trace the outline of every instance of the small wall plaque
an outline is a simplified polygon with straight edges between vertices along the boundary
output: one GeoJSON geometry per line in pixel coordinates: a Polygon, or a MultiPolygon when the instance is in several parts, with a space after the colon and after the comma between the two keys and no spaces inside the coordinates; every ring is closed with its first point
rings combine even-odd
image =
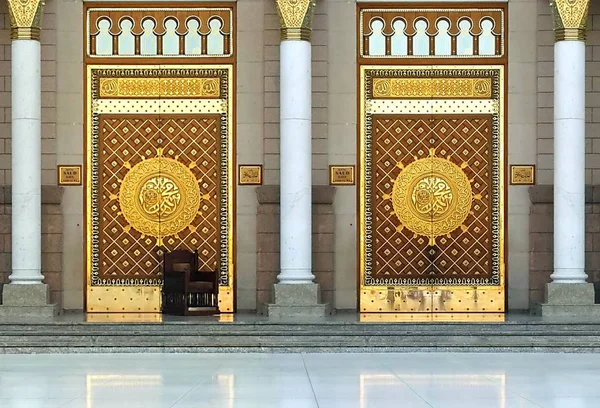
{"type": "Polygon", "coordinates": [[[63,186],[78,186],[82,184],[82,165],[57,165],[57,174],[58,180],[57,184],[63,186]]]}
{"type": "Polygon", "coordinates": [[[535,185],[535,165],[510,165],[510,185],[535,185]]]}
{"type": "Polygon", "coordinates": [[[239,165],[239,172],[238,176],[240,185],[262,185],[262,165],[239,165]]]}
{"type": "Polygon", "coordinates": [[[355,185],[355,165],[329,165],[330,173],[330,185],[355,185]]]}

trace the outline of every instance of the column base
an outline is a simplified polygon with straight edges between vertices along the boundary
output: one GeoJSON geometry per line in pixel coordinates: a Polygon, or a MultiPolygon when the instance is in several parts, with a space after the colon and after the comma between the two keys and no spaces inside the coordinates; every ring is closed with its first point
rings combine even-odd
{"type": "Polygon", "coordinates": [[[274,284],[275,303],[267,305],[267,314],[271,319],[323,318],[331,313],[330,305],[321,303],[320,296],[319,285],[315,283],[307,284],[274,284]]]}
{"type": "Polygon", "coordinates": [[[0,306],[0,317],[24,317],[33,318],[52,317],[57,314],[57,307],[53,304],[49,304],[49,287],[45,284],[6,284],[3,286],[2,297],[3,302],[0,306]]]}
{"type": "Polygon", "coordinates": [[[595,292],[593,283],[570,283],[572,284],[548,283],[546,289],[546,303],[541,305],[541,313],[543,317],[588,317],[595,320],[600,320],[600,304],[595,304],[595,292]]]}

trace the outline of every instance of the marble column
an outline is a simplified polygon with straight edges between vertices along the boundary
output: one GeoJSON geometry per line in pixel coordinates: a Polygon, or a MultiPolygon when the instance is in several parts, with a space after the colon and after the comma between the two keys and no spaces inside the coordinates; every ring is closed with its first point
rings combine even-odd
{"type": "Polygon", "coordinates": [[[12,284],[40,284],[43,279],[41,272],[41,58],[40,35],[43,2],[39,1],[9,1],[11,19],[12,107],[12,272],[9,278],[12,284]]]}
{"type": "Polygon", "coordinates": [[[12,271],[9,277],[10,283],[3,288],[3,304],[0,310],[0,315],[19,316],[52,316],[55,312],[55,307],[48,304],[48,287],[42,283],[44,278],[41,272],[41,50],[40,41],[41,23],[44,4],[42,0],[7,0],[11,21],[12,117],[12,198],[12,271]]]}
{"type": "Polygon", "coordinates": [[[312,21],[317,0],[275,0],[279,14],[281,34],[280,59],[280,255],[280,273],[278,277],[279,283],[275,285],[275,303],[268,306],[268,315],[273,318],[311,318],[323,316],[328,312],[328,305],[320,304],[320,294],[318,285],[313,283],[314,277],[312,270],[312,191],[311,106],[312,89],[311,84],[311,45],[312,21]]]}
{"type": "Polygon", "coordinates": [[[312,266],[311,222],[312,214],[311,208],[312,186],[311,178],[312,168],[311,131],[311,25],[315,4],[315,0],[277,0],[281,29],[280,64],[280,226],[280,273],[277,278],[281,284],[309,284],[313,281],[312,266]]]}
{"type": "Polygon", "coordinates": [[[581,41],[558,41],[555,45],[554,78],[554,272],[551,276],[553,283],[586,283],[587,277],[584,269],[585,265],[585,43],[581,41]]]}
{"type": "Polygon", "coordinates": [[[586,283],[587,277],[584,269],[585,265],[585,41],[588,0],[577,0],[573,8],[568,0],[556,0],[551,3],[555,21],[554,74],[554,272],[551,277],[554,283],[586,283]]]}
{"type": "Polygon", "coordinates": [[[542,305],[542,315],[547,316],[583,316],[600,318],[600,305],[594,305],[594,284],[588,284],[585,269],[585,39],[589,0],[551,0],[550,4],[553,15],[555,39],[554,56],[554,270],[551,276],[552,282],[547,285],[546,303],[542,305]]]}

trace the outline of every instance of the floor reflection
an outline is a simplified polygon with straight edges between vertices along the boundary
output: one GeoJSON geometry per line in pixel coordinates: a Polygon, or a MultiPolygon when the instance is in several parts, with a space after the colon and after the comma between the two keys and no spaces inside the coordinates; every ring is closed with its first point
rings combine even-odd
{"type": "Polygon", "coordinates": [[[121,389],[125,390],[142,388],[155,389],[160,389],[164,386],[161,375],[135,375],[131,374],[111,375],[88,375],[86,377],[86,408],[94,408],[94,402],[102,397],[107,390],[112,391],[116,389],[121,389]]]}
{"type": "Polygon", "coordinates": [[[598,408],[600,397],[600,354],[509,353],[487,354],[444,353],[312,354],[216,354],[208,354],[0,355],[0,408],[143,408],[368,408],[377,407],[428,408],[598,408]]]}

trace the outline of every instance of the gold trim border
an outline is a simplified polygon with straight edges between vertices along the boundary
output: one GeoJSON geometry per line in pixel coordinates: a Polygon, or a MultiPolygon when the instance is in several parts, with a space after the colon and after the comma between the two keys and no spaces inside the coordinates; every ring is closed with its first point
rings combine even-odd
{"type": "MultiPolygon", "coordinates": [[[[424,66],[405,65],[383,66],[362,65],[360,69],[359,88],[359,122],[360,126],[359,139],[358,207],[359,227],[359,309],[360,313],[381,312],[407,312],[411,313],[462,312],[477,313],[482,311],[487,312],[503,313],[505,309],[506,268],[505,263],[505,145],[505,69],[503,65],[448,65],[424,66]],[[366,212],[366,145],[367,127],[371,127],[367,120],[369,100],[366,94],[366,71],[383,71],[381,70],[412,71],[435,70],[447,76],[451,71],[464,73],[465,70],[499,70],[498,119],[499,130],[498,139],[499,178],[498,187],[498,225],[499,233],[498,252],[499,258],[498,285],[461,284],[460,286],[450,284],[446,286],[442,284],[430,285],[365,285],[366,245],[372,245],[366,238],[366,218],[372,216],[366,212]],[[434,292],[439,290],[448,291],[460,302],[446,302],[440,299],[437,309],[434,300],[434,292]],[[473,293],[487,293],[490,304],[486,309],[483,302],[478,304],[476,295],[473,302],[473,293]],[[390,310],[390,303],[399,295],[404,297],[405,303],[395,310],[390,310]],[[465,299],[469,302],[462,303],[465,299]]],[[[444,296],[441,292],[438,296],[444,296]]]]}
{"type": "Polygon", "coordinates": [[[30,40],[41,41],[41,29],[36,27],[12,27],[11,30],[11,37],[10,35],[11,40],[30,40]]]}
{"type": "MultiPolygon", "coordinates": [[[[135,292],[137,288],[156,288],[156,282],[146,282],[140,285],[92,285],[92,258],[94,247],[98,245],[92,240],[92,204],[94,197],[92,197],[92,146],[94,130],[93,109],[95,102],[92,97],[92,75],[95,70],[120,70],[132,72],[131,70],[173,70],[177,69],[192,70],[225,70],[227,74],[227,104],[229,108],[226,113],[227,129],[227,151],[220,153],[226,157],[227,176],[225,181],[227,194],[227,216],[226,225],[221,226],[221,247],[226,249],[225,261],[227,265],[226,275],[221,275],[219,279],[219,312],[230,313],[234,312],[235,274],[234,252],[235,228],[235,187],[234,158],[235,148],[233,135],[235,124],[233,120],[235,108],[233,102],[235,88],[233,65],[91,65],[86,65],[86,112],[85,179],[86,239],[86,291],[87,295],[86,308],[90,311],[90,305],[95,305],[96,301],[91,300],[93,296],[98,294],[89,289],[112,288],[127,296],[135,292]]],[[[136,312],[140,309],[149,312],[155,312],[157,305],[160,312],[160,296],[156,297],[148,297],[149,303],[145,305],[137,305],[135,310],[117,310],[120,308],[109,308],[108,312],[136,312]]]]}

